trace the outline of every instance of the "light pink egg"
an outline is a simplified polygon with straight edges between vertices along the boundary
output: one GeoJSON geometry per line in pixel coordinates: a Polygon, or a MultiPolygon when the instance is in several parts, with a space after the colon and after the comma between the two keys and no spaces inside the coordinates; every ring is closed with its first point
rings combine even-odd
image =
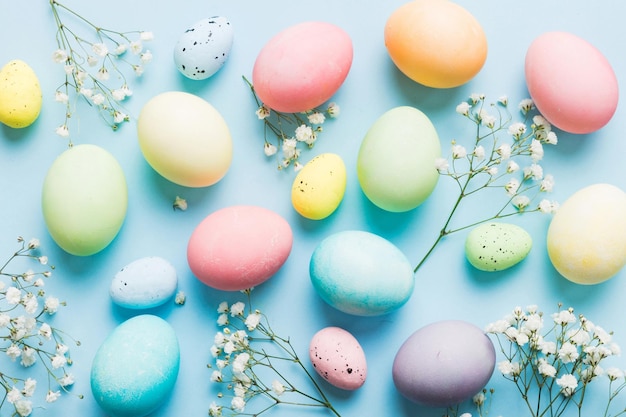
{"type": "Polygon", "coordinates": [[[616,76],[608,60],[598,49],[584,39],[567,32],[547,32],[535,39],[527,51],[525,63],[525,74],[528,90],[537,108],[547,120],[560,129],[570,133],[582,134],[596,131],[608,123],[616,111],[618,100],[618,85],[616,76]]]}
{"type": "Polygon", "coordinates": [[[317,373],[335,387],[347,390],[356,390],[364,384],[367,374],[367,364],[365,355],[361,346],[356,338],[350,332],[338,327],[327,327],[316,333],[311,340],[309,352],[310,359],[317,373]]]}
{"type": "Polygon", "coordinates": [[[353,55],[352,41],[347,33],[339,27],[329,23],[315,21],[301,23],[284,30],[271,39],[261,50],[254,64],[252,79],[257,96],[266,106],[279,112],[295,113],[310,110],[319,106],[328,100],[339,88],[347,76],[352,63],[353,55]]]}
{"type": "Polygon", "coordinates": [[[264,282],[276,273],[286,261],[292,248],[293,236],[291,228],[285,219],[273,211],[258,206],[231,206],[214,212],[205,218],[194,230],[188,242],[187,255],[189,267],[196,277],[210,287],[227,291],[238,291],[257,286],[264,282]]]}

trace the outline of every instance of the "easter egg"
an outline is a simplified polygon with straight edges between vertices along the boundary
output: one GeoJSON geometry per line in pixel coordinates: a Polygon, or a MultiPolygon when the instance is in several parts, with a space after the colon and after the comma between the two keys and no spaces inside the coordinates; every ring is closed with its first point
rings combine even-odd
{"type": "Polygon", "coordinates": [[[48,231],[55,242],[64,250],[72,255],[87,256],[99,252],[108,246],[118,234],[126,217],[128,202],[127,184],[123,170],[113,155],[99,146],[88,144],[74,146],[65,151],[53,162],[46,175],[42,189],[42,212],[48,231]]]}
{"type": "Polygon", "coordinates": [[[582,188],[569,197],[559,208],[551,220],[547,234],[547,251],[552,264],[561,275],[571,281],[580,284],[596,284],[607,280],[616,275],[626,263],[626,192],[611,184],[599,183],[582,188]]]}
{"type": "Polygon", "coordinates": [[[527,256],[531,249],[532,245],[532,238],[524,229],[516,225],[512,224],[496,222],[491,222],[477,226],[468,234],[465,244],[465,251],[468,261],[476,268],[483,271],[499,271],[507,269],[519,263],[527,256]]]}
{"type": "Polygon", "coordinates": [[[174,61],[179,71],[188,78],[196,80],[202,80],[211,77],[223,67],[228,57],[233,43],[234,33],[233,29],[227,18],[220,16],[215,16],[200,20],[187,29],[178,39],[174,51],[174,61]]]}
{"type": "Polygon", "coordinates": [[[268,107],[279,112],[296,113],[314,109],[330,99],[341,86],[349,73],[353,57],[352,41],[344,30],[330,23],[314,21],[300,23],[287,28],[276,35],[262,48],[255,61],[253,69],[252,82],[258,98],[268,107]]]}
{"type": "Polygon", "coordinates": [[[40,113],[42,105],[42,92],[38,78],[33,69],[25,62],[21,60],[12,60],[5,65],[0,71],[0,122],[12,128],[23,128],[31,125],[38,117],[40,113]]]}
{"type": "Polygon", "coordinates": [[[90,380],[92,393],[99,406],[111,417],[143,417],[158,409],[169,397],[174,387],[179,372],[180,354],[178,340],[173,328],[164,320],[156,316],[147,314],[133,317],[116,327],[98,349],[92,362],[90,380]]]}
{"type": "Polygon", "coordinates": [[[361,316],[375,316],[389,313],[399,308],[407,302],[411,295],[414,287],[414,277],[413,268],[403,253],[388,240],[369,232],[348,230],[332,234],[319,243],[311,257],[309,267],[310,278],[314,288],[321,298],[334,308],[346,313],[361,316]]]}
{"type": "Polygon", "coordinates": [[[163,177],[176,184],[189,187],[205,187],[215,184],[225,176],[230,166],[232,158],[232,141],[229,129],[221,114],[209,103],[197,96],[182,92],[166,92],[155,96],[145,104],[140,113],[137,124],[138,138],[142,154],[150,166],[163,177]]]}
{"type": "Polygon", "coordinates": [[[384,30],[384,40],[389,56],[399,70],[412,80],[428,87],[439,88],[450,88],[459,86],[468,82],[480,71],[486,60],[488,47],[485,34],[480,24],[471,13],[456,3],[446,0],[412,0],[397,8],[387,19],[384,30]]]}
{"type": "Polygon", "coordinates": [[[423,327],[412,334],[401,346],[394,359],[392,370],[393,381],[398,391],[407,398],[417,403],[433,407],[446,407],[455,405],[469,399],[482,390],[491,377],[495,367],[495,350],[493,344],[481,329],[468,322],[456,320],[448,320],[433,323],[423,327]]]}
{"type": "Polygon", "coordinates": [[[573,34],[565,32],[547,32],[536,38],[528,48],[525,60],[525,77],[529,93],[540,113],[552,124],[562,130],[570,133],[581,134],[593,132],[605,126],[616,111],[619,95],[617,78],[608,60],[597,48],[585,40],[573,34]]]}
{"type": "Polygon", "coordinates": [[[215,211],[205,218],[194,230],[189,240],[187,250],[187,259],[191,270],[198,279],[212,288],[228,291],[238,291],[258,286],[276,273],[286,261],[292,248],[293,236],[291,228],[285,219],[273,211],[258,206],[232,206],[215,211]]]}
{"type": "Polygon", "coordinates": [[[177,287],[177,276],[175,268],[165,259],[151,256],[138,259],[125,266],[116,273],[111,283],[109,292],[114,303],[125,308],[136,309],[152,308],[163,304],[174,295],[177,287]]]}
{"type": "Polygon", "coordinates": [[[393,212],[403,212],[411,210],[423,203],[430,195],[438,182],[439,174],[435,166],[436,159],[441,156],[441,147],[436,130],[426,115],[418,109],[407,106],[400,106],[387,111],[370,127],[361,143],[357,158],[357,173],[360,186],[367,198],[381,209],[393,212]]]}
{"type": "Polygon", "coordinates": [[[325,153],[315,157],[307,163],[297,174],[292,185],[291,198],[293,207],[299,214],[308,219],[317,220],[323,219],[329,216],[336,210],[343,199],[346,187],[346,169],[343,161],[339,155],[330,153],[325,153]]]}
{"type": "Polygon", "coordinates": [[[309,356],[312,364],[317,373],[332,385],[341,389],[350,390],[356,390],[364,384],[367,376],[367,363],[365,355],[359,342],[350,332],[338,327],[326,327],[316,333],[310,341],[309,356]]]}

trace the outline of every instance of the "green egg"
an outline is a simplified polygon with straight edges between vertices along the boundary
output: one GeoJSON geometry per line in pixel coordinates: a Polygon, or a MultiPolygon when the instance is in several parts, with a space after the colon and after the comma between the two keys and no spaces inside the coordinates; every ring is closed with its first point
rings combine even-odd
{"type": "Polygon", "coordinates": [[[71,147],[60,155],[53,163],[45,178],[42,190],[42,209],[45,222],[51,237],[61,248],[72,255],[87,256],[99,252],[109,245],[119,232],[126,216],[128,201],[127,185],[122,168],[112,154],[98,146],[86,144],[71,147]]]}
{"type": "Polygon", "coordinates": [[[438,182],[439,174],[435,167],[435,160],[441,156],[441,145],[435,128],[427,116],[418,109],[406,105],[392,109],[383,114],[371,127],[362,141],[357,158],[357,171],[359,183],[364,193],[372,203],[384,210],[392,212],[406,212],[419,206],[429,197],[438,182]]]}
{"type": "Polygon", "coordinates": [[[500,271],[511,267],[519,263],[527,256],[531,249],[532,245],[532,238],[522,227],[512,224],[492,222],[480,225],[473,229],[468,235],[465,244],[465,250],[468,261],[476,268],[483,271],[500,271]]]}

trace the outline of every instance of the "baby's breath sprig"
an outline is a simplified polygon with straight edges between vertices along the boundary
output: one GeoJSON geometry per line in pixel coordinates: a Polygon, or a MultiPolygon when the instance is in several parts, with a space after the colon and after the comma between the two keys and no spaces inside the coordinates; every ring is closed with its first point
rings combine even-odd
{"type": "MultiPolygon", "coordinates": [[[[471,401],[476,411],[476,416],[481,417],[488,417],[490,412],[491,404],[492,399],[494,394],[494,389],[490,389],[484,388],[482,391],[472,397],[471,401]]],[[[448,407],[446,413],[441,417],[472,417],[472,414],[468,412],[461,413],[460,410],[461,406],[458,405],[448,407]]]]}
{"type": "Polygon", "coordinates": [[[589,385],[605,376],[608,380],[608,398],[605,410],[592,412],[593,416],[614,417],[626,414],[626,409],[623,402],[616,408],[614,401],[619,394],[626,389],[626,380],[624,370],[614,367],[603,367],[606,358],[617,356],[622,350],[612,339],[612,333],[606,331],[593,323],[582,314],[576,315],[573,308],[563,309],[559,303],[557,312],[547,317],[535,306],[530,306],[525,309],[517,307],[506,317],[486,326],[485,332],[494,336],[505,359],[497,364],[501,374],[515,385],[528,409],[531,417],[560,417],[569,409],[574,408],[577,416],[588,415],[582,411],[584,400],[589,397],[589,385]]]}
{"type": "MultiPolygon", "coordinates": [[[[49,324],[46,319],[56,313],[59,307],[66,304],[57,298],[46,294],[44,288],[45,282],[52,274],[53,266],[48,265],[48,257],[39,253],[39,241],[35,238],[27,242],[19,236],[18,241],[19,247],[0,267],[0,353],[4,354],[12,361],[18,361],[25,370],[40,362],[48,374],[48,386],[44,401],[51,403],[57,400],[62,392],[67,392],[74,381],[73,375],[67,371],[72,362],[68,346],[64,343],[63,332],[49,324]],[[13,272],[12,268],[21,259],[28,261],[35,261],[41,269],[36,271],[29,268],[26,272],[13,272]]],[[[29,416],[34,408],[32,399],[37,386],[37,380],[29,376],[23,377],[8,374],[6,369],[0,369],[0,411],[4,407],[13,407],[12,416],[29,416]]]]}
{"type": "Polygon", "coordinates": [[[535,107],[531,99],[527,99],[520,101],[519,108],[524,120],[520,122],[513,122],[513,117],[508,109],[508,100],[504,95],[495,104],[487,105],[483,94],[472,94],[468,100],[461,103],[456,107],[456,112],[471,122],[475,130],[473,147],[469,150],[455,140],[452,141],[450,161],[444,158],[438,158],[435,162],[435,166],[439,173],[454,180],[458,187],[459,194],[436,240],[415,268],[417,272],[444,236],[489,221],[531,212],[554,213],[558,207],[558,202],[538,198],[540,194],[552,191],[555,181],[552,175],[545,175],[542,167],[539,163],[544,155],[543,144],[557,145],[557,137],[549,122],[539,114],[533,114],[535,107]],[[503,189],[504,202],[495,211],[467,225],[454,228],[450,227],[452,219],[464,200],[484,189],[503,189]]]}
{"type": "Polygon", "coordinates": [[[124,110],[121,102],[133,94],[123,68],[130,68],[136,77],[143,74],[145,65],[152,60],[152,53],[144,47],[144,43],[153,39],[153,32],[143,31],[121,32],[101,27],[93,23],[57,0],[49,0],[55,22],[57,26],[56,40],[58,48],[52,55],[53,61],[64,66],[65,81],[56,88],[55,100],[65,105],[66,110],[64,123],[55,130],[58,135],[65,138],[70,136],[70,123],[76,103],[72,99],[84,99],[88,104],[96,109],[113,130],[117,130],[119,125],[130,120],[129,116],[124,110]],[[87,39],[68,26],[61,17],[65,14],[77,19],[94,33],[92,38],[87,39]]]}
{"type": "Polygon", "coordinates": [[[341,417],[339,412],[334,408],[318,383],[299,357],[288,337],[281,337],[274,332],[267,318],[260,310],[252,308],[250,297],[251,290],[246,290],[247,304],[241,301],[230,305],[223,301],[218,308],[218,318],[217,322],[221,329],[214,337],[214,344],[210,349],[216,363],[208,365],[212,370],[211,381],[224,385],[227,392],[218,393],[219,398],[229,397],[230,401],[225,406],[212,401],[209,410],[209,416],[245,415],[258,416],[280,405],[287,405],[324,408],[337,417],[341,417]],[[294,367],[300,370],[314,392],[310,394],[298,389],[286,379],[286,367],[294,367]],[[262,397],[267,401],[254,412],[244,412],[250,401],[256,397],[262,397]]]}
{"type": "Polygon", "coordinates": [[[269,108],[260,101],[251,82],[244,76],[243,78],[251,90],[258,108],[256,112],[258,119],[264,122],[264,153],[269,157],[276,155],[281,150],[277,167],[281,171],[291,166],[297,173],[303,166],[299,161],[302,146],[309,149],[313,147],[323,129],[322,125],[327,118],[335,118],[339,116],[340,108],[335,102],[330,102],[325,110],[316,108],[300,113],[289,113],[279,112],[269,108]],[[276,141],[269,140],[268,136],[275,136],[276,141]]]}

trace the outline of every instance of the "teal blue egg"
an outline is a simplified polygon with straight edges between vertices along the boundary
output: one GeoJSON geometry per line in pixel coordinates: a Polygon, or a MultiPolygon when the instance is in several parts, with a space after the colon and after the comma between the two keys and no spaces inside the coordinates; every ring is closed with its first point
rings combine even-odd
{"type": "Polygon", "coordinates": [[[94,398],[101,408],[111,417],[142,417],[148,415],[162,405],[172,392],[178,375],[180,360],[180,351],[177,337],[172,327],[164,320],[156,316],[146,314],[133,317],[119,325],[105,340],[96,353],[91,367],[91,387],[94,398]]]}
{"type": "Polygon", "coordinates": [[[323,240],[315,249],[310,260],[310,279],[316,291],[328,304],[345,313],[361,316],[375,316],[390,313],[405,304],[411,296],[414,286],[414,275],[412,266],[404,254],[394,244],[379,236],[365,231],[343,231],[331,235],[323,240]]]}
{"type": "Polygon", "coordinates": [[[359,184],[367,198],[374,204],[384,210],[392,212],[406,212],[419,206],[431,195],[438,181],[439,175],[435,163],[441,155],[441,147],[438,135],[429,118],[418,109],[406,105],[392,109],[383,114],[370,128],[362,141],[357,158],[357,171],[359,184]]]}
{"type": "Polygon", "coordinates": [[[507,269],[522,261],[530,252],[532,245],[532,239],[528,232],[519,226],[512,224],[496,222],[490,222],[475,227],[468,235],[466,239],[465,246],[466,257],[471,264],[477,269],[485,271],[499,271],[507,269]]]}

